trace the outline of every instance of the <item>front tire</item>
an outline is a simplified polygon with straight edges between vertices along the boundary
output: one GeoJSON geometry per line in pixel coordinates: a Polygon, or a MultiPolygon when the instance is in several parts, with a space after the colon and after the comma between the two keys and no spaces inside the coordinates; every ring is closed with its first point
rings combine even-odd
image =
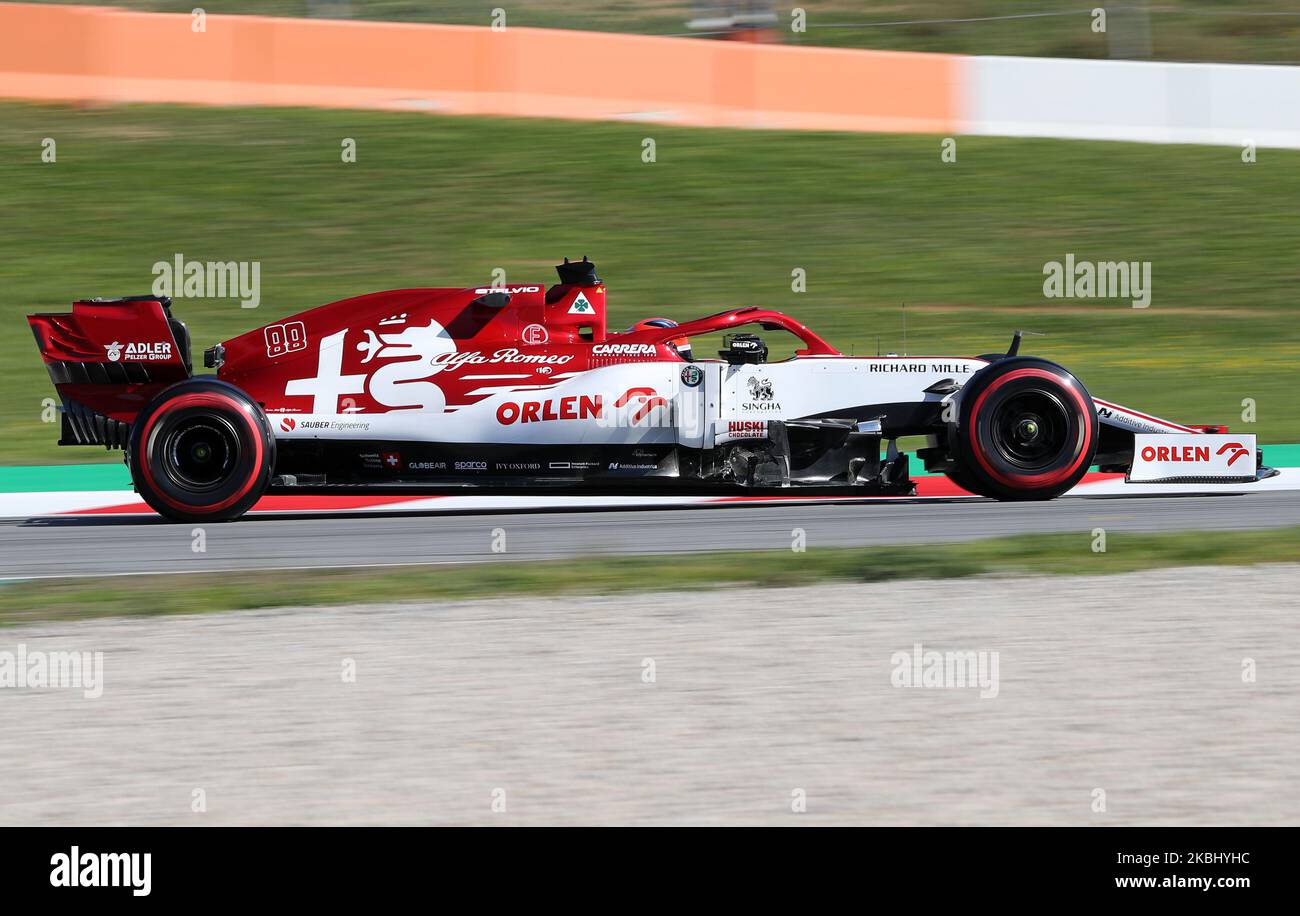
{"type": "Polygon", "coordinates": [[[209,376],[183,381],[163,391],[133,422],[129,446],[130,464],[134,485],[148,505],[165,517],[184,522],[224,521],[237,518],[247,512],[266,491],[275,461],[275,439],[263,410],[238,388],[209,376]]]}
{"type": "Polygon", "coordinates": [[[1089,393],[1079,380],[1062,367],[1042,359],[1025,357],[1001,360],[978,373],[962,390],[961,412],[956,435],[960,485],[974,492],[1001,500],[1047,500],[1063,494],[1075,486],[1086,473],[1097,450],[1099,428],[1095,407],[1089,393]]]}

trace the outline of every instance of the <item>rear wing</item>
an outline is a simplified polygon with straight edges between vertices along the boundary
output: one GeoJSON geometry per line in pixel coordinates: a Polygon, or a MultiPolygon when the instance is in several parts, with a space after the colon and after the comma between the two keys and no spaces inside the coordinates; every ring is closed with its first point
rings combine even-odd
{"type": "Polygon", "coordinates": [[[159,390],[192,375],[189,332],[184,322],[172,317],[169,297],[139,296],[114,299],[88,299],[75,302],[70,313],[28,315],[40,354],[63,404],[62,445],[101,445],[124,448],[133,418],[159,390]]]}

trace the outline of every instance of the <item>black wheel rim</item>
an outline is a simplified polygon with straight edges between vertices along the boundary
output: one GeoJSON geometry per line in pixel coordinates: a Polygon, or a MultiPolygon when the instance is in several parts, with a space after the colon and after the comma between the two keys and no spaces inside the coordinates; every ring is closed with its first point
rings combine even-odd
{"type": "Polygon", "coordinates": [[[239,437],[232,425],[224,418],[208,415],[185,418],[168,431],[162,452],[165,457],[165,472],[173,484],[184,490],[196,493],[207,492],[218,488],[227,481],[238,466],[241,451],[239,437]]]}
{"type": "Polygon", "coordinates": [[[992,444],[1001,458],[1014,467],[1027,470],[1045,469],[1054,465],[1069,445],[1070,415],[1064,404],[1054,393],[1039,388],[1015,392],[998,405],[991,419],[992,444]]]}

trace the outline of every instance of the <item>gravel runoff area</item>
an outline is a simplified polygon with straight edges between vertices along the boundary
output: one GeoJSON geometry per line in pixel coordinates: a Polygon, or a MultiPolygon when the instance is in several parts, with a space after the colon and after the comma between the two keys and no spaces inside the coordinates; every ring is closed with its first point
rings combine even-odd
{"type": "Polygon", "coordinates": [[[2,824],[1109,824],[1293,824],[1300,820],[1300,566],[1163,570],[1118,576],[832,584],[819,587],[311,609],[27,625],[0,630],[0,651],[103,651],[104,691],[94,700],[73,689],[0,688],[6,755],[0,798],[2,824]],[[998,652],[985,657],[985,686],[895,687],[904,669],[927,678],[945,674],[925,652],[998,652]]]}

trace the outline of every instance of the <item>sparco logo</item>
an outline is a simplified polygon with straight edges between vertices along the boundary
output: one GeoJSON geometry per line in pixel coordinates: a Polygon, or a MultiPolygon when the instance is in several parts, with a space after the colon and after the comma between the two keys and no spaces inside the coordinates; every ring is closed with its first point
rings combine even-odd
{"type": "Polygon", "coordinates": [[[455,470],[468,470],[472,471],[479,470],[487,470],[487,463],[484,461],[457,461],[454,465],[455,470]]]}
{"type": "Polygon", "coordinates": [[[165,361],[171,358],[172,345],[166,342],[148,343],[129,343],[125,344],[115,341],[105,346],[107,359],[111,362],[117,362],[124,358],[129,361],[165,361]]]}

